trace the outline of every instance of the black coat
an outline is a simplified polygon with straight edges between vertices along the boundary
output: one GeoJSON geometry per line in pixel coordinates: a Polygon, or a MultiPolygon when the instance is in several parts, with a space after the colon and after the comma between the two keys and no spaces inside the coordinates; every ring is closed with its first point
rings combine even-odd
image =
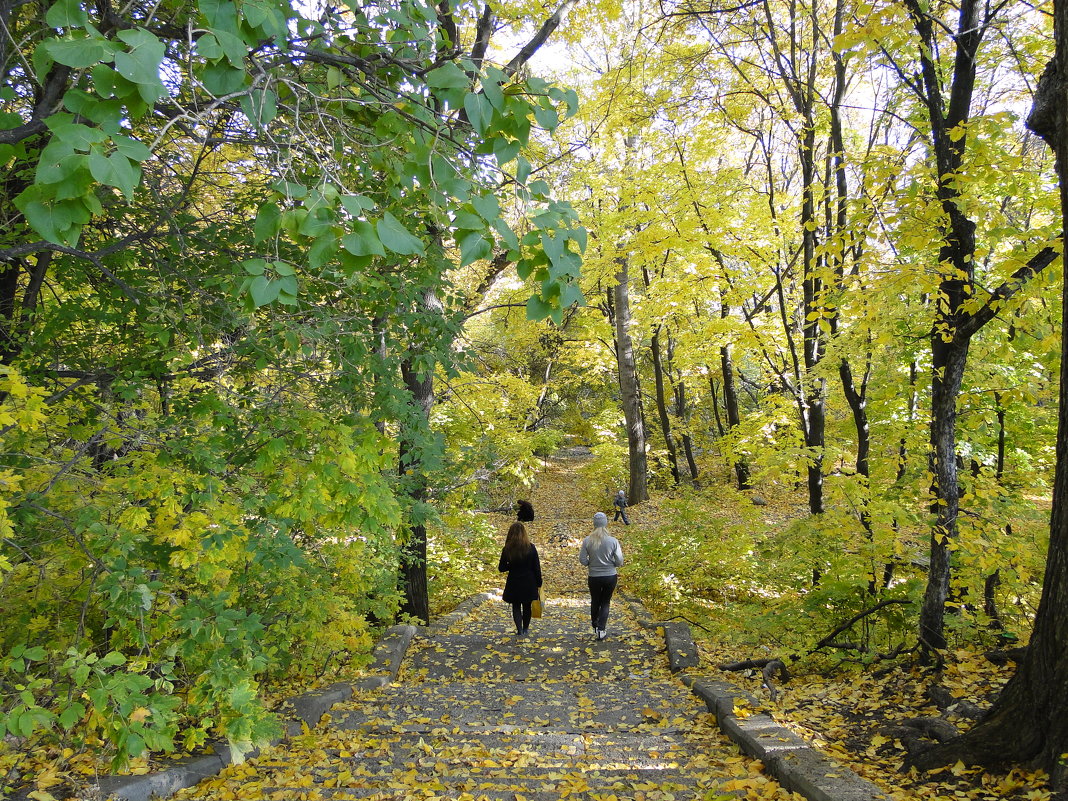
{"type": "Polygon", "coordinates": [[[529,552],[524,556],[514,560],[508,560],[502,550],[498,568],[500,572],[508,572],[502,599],[508,603],[519,603],[533,601],[538,597],[538,591],[542,584],[542,576],[539,556],[536,547],[532,544],[529,552]]]}

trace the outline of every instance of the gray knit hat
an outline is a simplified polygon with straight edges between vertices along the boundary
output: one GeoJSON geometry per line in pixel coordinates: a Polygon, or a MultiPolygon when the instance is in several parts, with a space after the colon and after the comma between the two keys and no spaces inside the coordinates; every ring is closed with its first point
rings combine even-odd
{"type": "Polygon", "coordinates": [[[597,512],[593,518],[593,524],[595,528],[607,527],[608,520],[606,514],[602,512],[597,512]]]}

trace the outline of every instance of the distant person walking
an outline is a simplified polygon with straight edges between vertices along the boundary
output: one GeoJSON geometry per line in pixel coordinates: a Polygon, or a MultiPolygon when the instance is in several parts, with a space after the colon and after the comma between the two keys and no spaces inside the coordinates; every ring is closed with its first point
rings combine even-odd
{"type": "Polygon", "coordinates": [[[539,589],[542,585],[542,575],[539,556],[536,548],[531,541],[523,523],[518,521],[510,525],[502,551],[498,568],[500,572],[508,572],[502,598],[507,603],[512,604],[512,614],[517,636],[526,635],[531,620],[532,612],[532,602],[539,597],[539,589]]]}
{"type": "Polygon", "coordinates": [[[613,505],[615,508],[615,513],[613,521],[618,521],[621,516],[625,525],[629,525],[629,520],[625,511],[628,505],[626,496],[623,490],[619,490],[613,501],[613,505]]]}
{"type": "Polygon", "coordinates": [[[600,511],[593,516],[594,531],[583,540],[579,556],[580,563],[588,568],[588,582],[591,604],[591,623],[597,640],[603,640],[607,635],[607,623],[610,607],[610,602],[618,581],[617,568],[623,565],[623,554],[618,540],[610,535],[607,529],[607,516],[600,511]]]}

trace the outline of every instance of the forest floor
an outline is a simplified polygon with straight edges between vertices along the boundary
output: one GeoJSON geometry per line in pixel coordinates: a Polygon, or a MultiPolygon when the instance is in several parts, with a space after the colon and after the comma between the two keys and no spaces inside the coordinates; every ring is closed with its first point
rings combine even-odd
{"type": "MultiPolygon", "coordinates": [[[[917,732],[902,727],[903,721],[936,718],[962,731],[970,726],[972,716],[987,708],[1014,670],[1012,663],[996,665],[979,652],[960,650],[949,653],[940,669],[922,666],[908,654],[862,671],[854,666],[841,671],[806,672],[804,661],[791,667],[791,680],[779,689],[775,703],[762,686],[761,671],[735,672],[720,671],[718,665],[741,660],[782,656],[770,648],[748,646],[752,652],[739,652],[736,641],[711,636],[694,627],[702,658],[701,674],[735,684],[761,699],[775,718],[898,799],[947,799],[1045,801],[1054,799],[1045,784],[1045,775],[1016,768],[1006,773],[990,773],[958,763],[939,773],[925,774],[901,769],[906,755],[903,741],[917,732]],[[942,691],[941,707],[932,700],[932,687],[936,697],[942,691]]],[[[532,496],[538,518],[533,527],[550,593],[557,589],[571,593],[584,591],[585,575],[577,561],[578,545],[591,528],[593,509],[584,497],[578,470],[583,460],[572,458],[547,459],[532,496]]],[[[790,492],[767,493],[761,513],[770,530],[806,513],[803,501],[790,492]]],[[[655,499],[630,510],[632,527],[642,527],[646,521],[663,523],[655,499]]],[[[744,610],[719,609],[716,616],[745,627],[744,610]]],[[[628,528],[619,523],[609,524],[626,552],[628,528]]],[[[621,570],[620,591],[628,592],[626,566],[621,570]]],[[[672,610],[667,606],[654,611],[671,616],[672,610]]]]}

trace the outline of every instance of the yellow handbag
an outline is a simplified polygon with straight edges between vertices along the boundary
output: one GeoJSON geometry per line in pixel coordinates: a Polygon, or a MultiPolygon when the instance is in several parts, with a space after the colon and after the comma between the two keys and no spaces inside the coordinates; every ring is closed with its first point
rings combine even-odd
{"type": "Polygon", "coordinates": [[[533,618],[542,618],[543,611],[540,588],[539,590],[539,597],[533,601],[531,607],[531,614],[533,618]]]}

